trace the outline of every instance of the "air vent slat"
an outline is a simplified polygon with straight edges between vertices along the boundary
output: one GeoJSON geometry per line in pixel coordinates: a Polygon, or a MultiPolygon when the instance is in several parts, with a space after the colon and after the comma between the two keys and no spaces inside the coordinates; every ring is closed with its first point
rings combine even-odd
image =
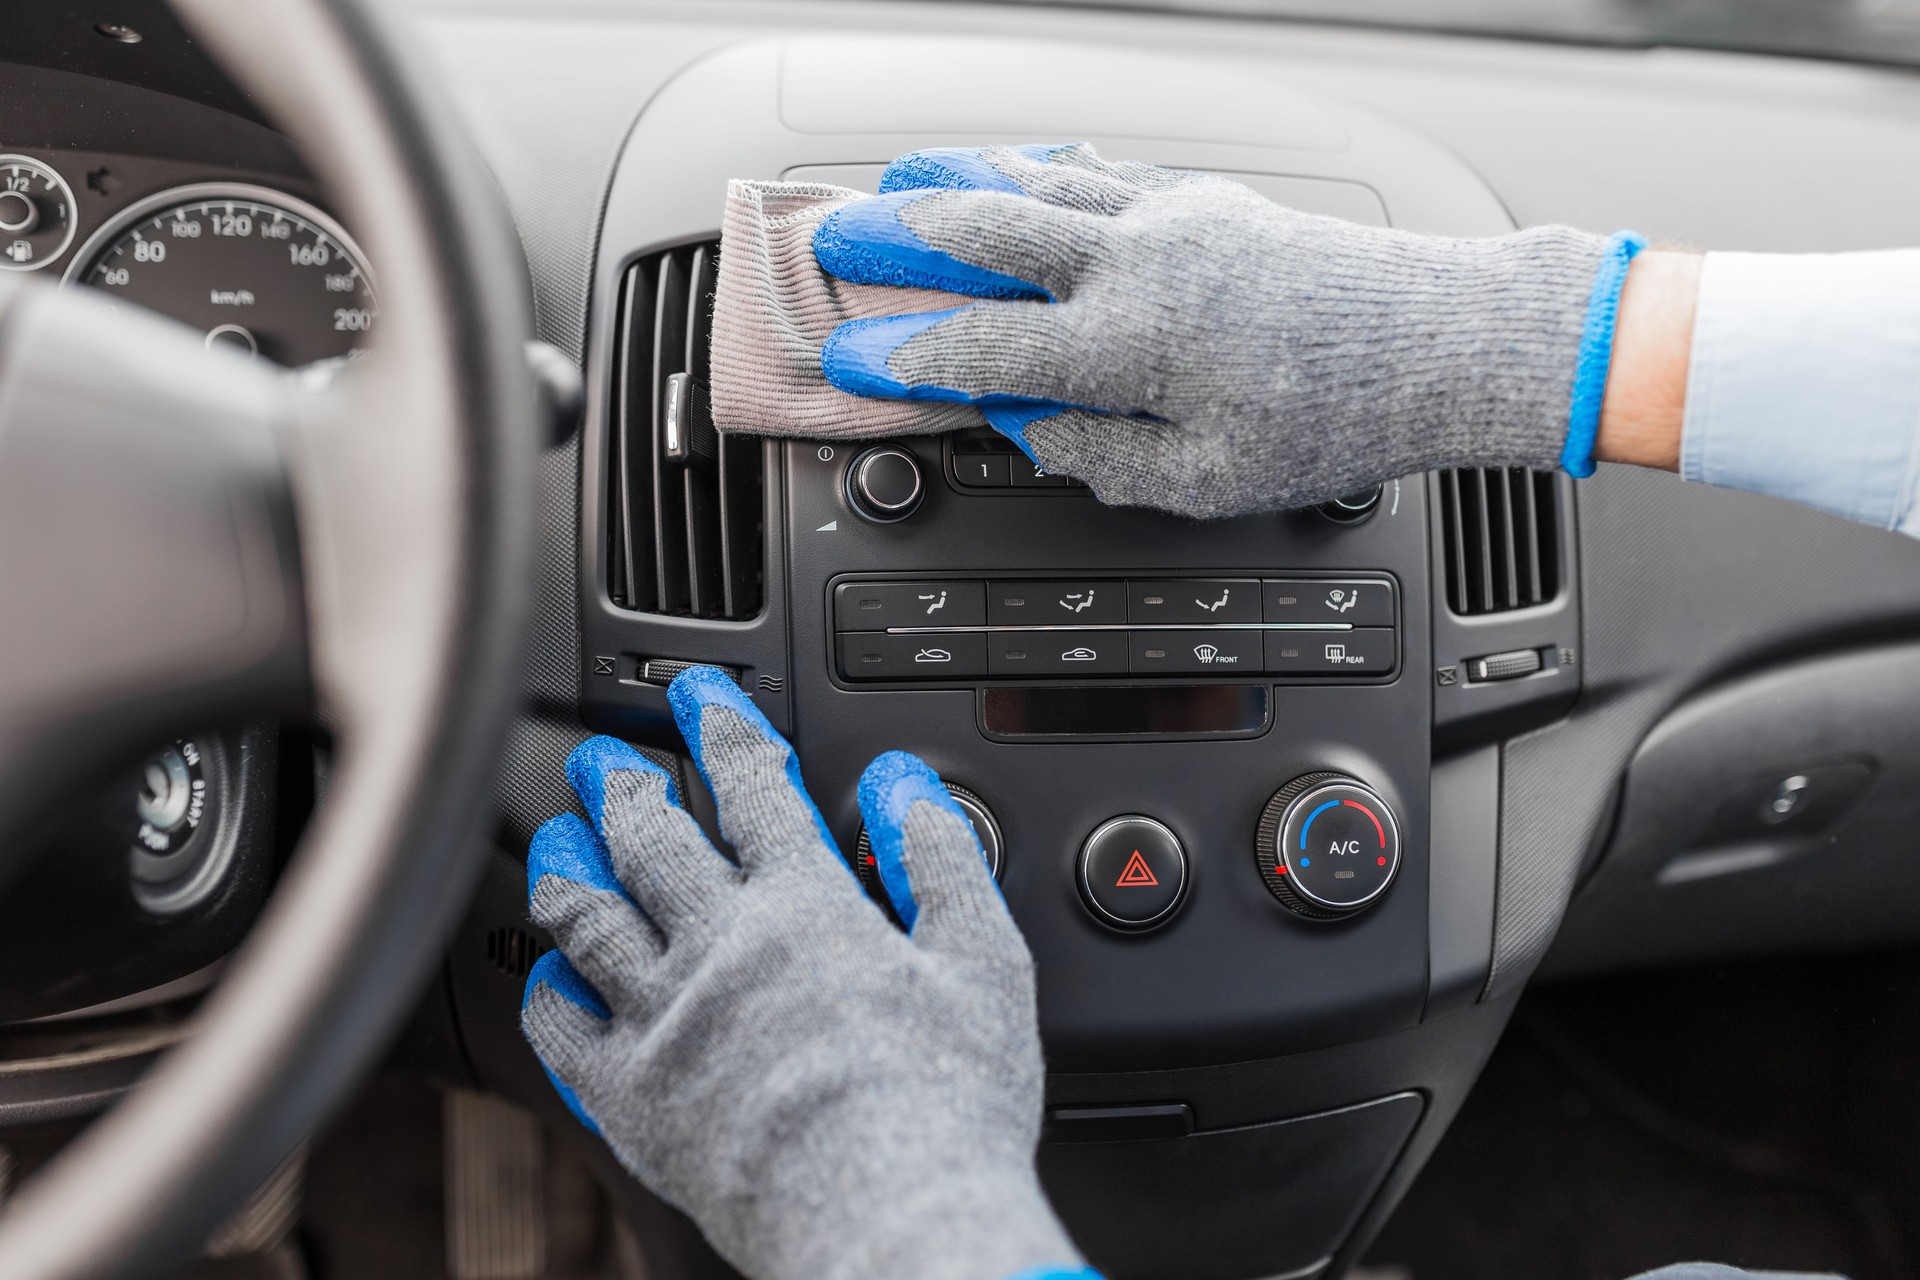
{"type": "MultiPolygon", "coordinates": [[[[650,610],[657,607],[657,578],[652,546],[653,481],[649,450],[631,447],[650,428],[646,405],[624,394],[616,397],[608,457],[610,488],[610,592],[615,603],[631,609],[650,610]]],[[[645,264],[636,265],[623,280],[618,310],[616,386],[629,387],[650,362],[652,346],[652,276],[645,264]]]]}
{"type": "Polygon", "coordinates": [[[1451,611],[1464,617],[1535,607],[1550,601],[1558,594],[1558,504],[1554,476],[1521,468],[1488,468],[1451,470],[1440,475],[1441,525],[1447,598],[1451,611]]]}
{"type": "MultiPolygon", "coordinates": [[[[1538,529],[1538,508],[1534,488],[1534,476],[1526,469],[1515,469],[1511,474],[1512,486],[1518,497],[1517,519],[1522,529],[1538,529]]],[[[1536,537],[1521,539],[1524,578],[1521,587],[1528,599],[1542,599],[1542,573],[1540,539],[1536,537]]]]}
{"type": "Polygon", "coordinates": [[[1536,472],[1529,475],[1534,515],[1532,527],[1536,530],[1538,581],[1537,597],[1543,601],[1554,599],[1560,592],[1559,570],[1561,562],[1559,550],[1561,532],[1558,514],[1556,480],[1553,474],[1536,472]]]}
{"type": "Polygon", "coordinates": [[[620,309],[622,327],[609,449],[608,591],[615,603],[638,611],[716,619],[746,619],[760,611],[764,593],[764,524],[762,508],[766,452],[761,440],[714,433],[707,394],[713,289],[717,273],[717,246],[697,244],[636,261],[623,280],[620,309]]]}
{"type": "Polygon", "coordinates": [[[1512,477],[1510,472],[1502,471],[1494,478],[1494,486],[1499,498],[1496,527],[1499,561],[1496,578],[1501,592],[1496,606],[1508,609],[1520,607],[1519,572],[1520,553],[1516,545],[1515,515],[1512,498],[1512,477]]]}
{"type": "Polygon", "coordinates": [[[1495,599],[1494,562],[1495,551],[1493,529],[1490,512],[1488,476],[1484,470],[1476,470],[1471,473],[1471,517],[1481,536],[1476,540],[1477,545],[1475,593],[1470,599],[1477,601],[1481,612],[1493,612],[1495,599]]]}
{"type": "Polygon", "coordinates": [[[688,576],[685,501],[682,479],[667,461],[666,385],[670,375],[684,371],[688,281],[684,254],[668,253],[660,259],[655,288],[655,309],[651,388],[649,393],[655,509],[654,532],[660,612],[683,615],[692,612],[691,590],[688,576]]]}
{"type": "Polygon", "coordinates": [[[1449,601],[1463,601],[1466,588],[1466,545],[1461,478],[1459,471],[1446,471],[1441,476],[1444,556],[1448,597],[1449,601]]]}
{"type": "Polygon", "coordinates": [[[717,283],[717,253],[704,246],[698,246],[692,251],[689,268],[690,284],[686,300],[686,344],[683,367],[703,386],[710,382],[711,302],[717,283]]]}

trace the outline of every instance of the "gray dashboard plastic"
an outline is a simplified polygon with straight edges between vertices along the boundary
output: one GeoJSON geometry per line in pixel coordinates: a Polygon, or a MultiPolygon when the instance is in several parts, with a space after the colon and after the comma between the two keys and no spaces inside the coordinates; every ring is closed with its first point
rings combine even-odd
{"type": "MultiPolygon", "coordinates": [[[[609,193],[596,272],[582,475],[603,474],[613,300],[625,265],[644,252],[710,235],[729,178],[792,175],[869,185],[886,159],[917,146],[1085,137],[1110,155],[1250,176],[1276,196],[1325,212],[1433,231],[1490,234],[1512,226],[1503,207],[1473,171],[1413,129],[1317,93],[1301,93],[1248,61],[1223,68],[1215,58],[1004,40],[983,43],[906,36],[760,39],[716,51],[685,69],[640,114],[609,193]],[[922,66],[967,57],[966,78],[873,70],[922,66]]],[[[699,658],[737,666],[775,724],[792,728],[822,623],[799,578],[803,542],[836,515],[843,526],[828,570],[914,568],[861,548],[872,538],[838,509],[784,512],[770,488],[768,516],[774,562],[792,559],[796,600],[785,599],[779,575],[770,575],[769,608],[746,623],[697,623],[632,614],[611,605],[600,560],[604,507],[596,493],[582,504],[582,619],[589,652],[699,658]]],[[[1392,568],[1425,579],[1423,486],[1404,486],[1412,540],[1391,560],[1367,559],[1371,530],[1348,534],[1344,550],[1295,547],[1286,533],[1264,554],[1233,540],[1277,535],[1166,529],[1167,554],[1142,549],[1133,564],[1180,570],[1182,553],[1214,563],[1282,568],[1392,568]]],[[[1154,537],[1138,518],[1098,512],[1048,524],[1041,544],[996,550],[992,569],[1093,569],[1112,548],[1154,537]]],[[[1138,1053],[1166,1053],[1205,1026],[1203,1010],[1231,989],[1223,987],[1206,1001],[1161,1001],[1162,1028],[1121,1000],[1054,1003],[1063,1033],[1078,1020],[1097,1039],[1131,1026],[1138,1053]]],[[[582,698],[589,724],[634,736],[659,735],[668,723],[661,689],[588,674],[582,698]]],[[[823,712],[799,727],[810,775],[834,776],[865,761],[850,756],[873,735],[846,742],[818,739],[831,717],[823,712]]],[[[1487,907],[1472,903],[1433,922],[1452,938],[1450,967],[1489,955],[1487,907]]],[[[1424,586],[1409,584],[1406,696],[1425,702],[1424,586]]],[[[782,467],[793,502],[814,491],[812,450],[788,450],[782,467]]],[[[1424,771],[1394,776],[1418,819],[1427,790],[1424,771]]],[[[1331,720],[1303,722],[1295,732],[1338,742],[1336,700],[1331,720]]],[[[1454,892],[1492,896],[1491,883],[1471,876],[1454,892]]],[[[1252,1002],[1229,1016],[1253,1034],[1252,1002]]],[[[1423,892],[1422,870],[1410,875],[1401,897],[1423,892]]],[[[1342,696],[1356,709],[1375,703],[1354,689],[1342,696]]],[[[975,772],[993,756],[974,738],[975,772]]],[[[1330,1005],[1308,1016],[1331,1032],[1330,1005]]],[[[1353,927],[1377,936],[1385,915],[1353,927]]],[[[1273,787],[1287,779],[1262,775],[1247,785],[1273,787]]],[[[1267,1052],[1289,1046],[1267,1031],[1267,1052]]],[[[970,764],[963,752],[950,763],[964,775],[970,764]]],[[[1360,1001],[1380,1008],[1380,990],[1360,1001]]],[[[1475,829],[1491,833],[1490,811],[1475,829]]],[[[933,562],[919,569],[970,567],[933,562]]]]}
{"type": "MultiPolygon", "coordinates": [[[[726,178],[807,172],[861,187],[890,156],[915,145],[978,143],[990,114],[1025,109],[1002,137],[1086,136],[1111,154],[1368,192],[1395,226],[1468,235],[1555,220],[1733,249],[1800,250],[1878,247],[1920,239],[1920,166],[1888,162],[1913,150],[1920,91],[1913,77],[1874,70],[1719,55],[1564,48],[1279,24],[990,5],[733,0],[421,0],[463,66],[469,47],[490,46],[489,66],[519,39],[538,49],[594,47],[580,64],[604,94],[609,61],[626,60],[634,99],[651,94],[613,179],[591,281],[592,366],[604,371],[614,281],[632,254],[713,233],[726,178]],[[1224,67],[1233,70],[1232,101],[1283,104],[1276,115],[1246,114],[1196,140],[1139,121],[1149,108],[1187,122],[1224,67]],[[1003,64],[1048,79],[1061,64],[1087,68],[1101,120],[1051,86],[979,64],[1009,43],[1024,46],[1003,64]],[[856,50],[919,61],[892,76],[920,131],[897,127],[856,50]],[[1153,77],[1098,76],[1101,59],[1121,56],[1153,77]],[[995,102],[968,101],[974,75],[993,85],[995,102]],[[802,83],[780,88],[798,49],[802,83]]],[[[1603,838],[1616,784],[1640,743],[1667,710],[1714,681],[1847,642],[1920,633],[1920,548],[1769,501],[1689,490],[1670,478],[1604,471],[1578,487],[1584,696],[1561,722],[1494,749],[1440,762],[1434,784],[1432,870],[1449,881],[1428,907],[1433,975],[1425,1024],[1394,1036],[1255,1064],[1049,1077],[1051,1100],[1080,1103],[1190,1101],[1203,1130],[1358,1102],[1421,1082],[1432,1102],[1406,1153],[1331,1266],[1350,1264],[1432,1148],[1528,977],[1545,954],[1584,863],[1603,838]],[[1438,936],[1441,918],[1464,923],[1451,941],[1438,936]]],[[[488,148],[536,160],[566,103],[559,89],[525,119],[503,112],[488,148]]],[[[716,657],[785,653],[782,614],[702,632],[703,652],[716,657]]],[[[1651,884],[1629,875],[1607,913],[1617,941],[1651,884]]],[[[665,707],[601,707],[593,722],[612,727],[658,723],[665,707]]],[[[1574,948],[1557,974],[1606,963],[1607,941],[1574,948]]],[[[582,606],[590,631],[604,603],[589,552],[582,606]]],[[[590,420],[604,420],[606,385],[595,380],[590,420]]],[[[1763,949],[1768,938],[1721,936],[1724,945],[1763,949]]],[[[589,432],[583,471],[600,474],[589,432]]],[[[584,546],[597,544],[590,503],[584,546]]]]}
{"type": "Polygon", "coordinates": [[[1718,685],[1672,710],[1636,750],[1605,856],[1570,908],[1550,956],[1547,973],[1677,964],[1742,952],[1763,939],[1767,950],[1820,949],[1839,936],[1858,948],[1900,944],[1920,934],[1920,864],[1912,855],[1920,812],[1920,647],[1908,642],[1788,663],[1718,685]],[[1835,788],[1834,803],[1823,805],[1818,780],[1811,789],[1806,822],[1757,820],[1757,813],[1780,780],[1798,777],[1828,778],[1837,772],[1859,779],[1835,788]]]}
{"type": "MultiPolygon", "coordinates": [[[[797,150],[785,125],[765,126],[777,93],[770,80],[723,84],[712,66],[777,70],[780,41],[904,40],[931,54],[924,78],[956,81],[981,70],[943,52],[981,38],[1151,53],[1208,67],[1247,67],[1296,93],[1335,98],[1347,152],[1263,152],[1259,163],[1214,155],[1222,170],[1276,171],[1267,157],[1312,155],[1312,174],[1374,183],[1397,226],[1464,232],[1559,221],[1603,231],[1626,225],[1679,244],[1763,251],[1830,251],[1920,242],[1920,167],[1893,159],[1912,154],[1920,112],[1920,81],[1889,69],[1681,50],[1612,50],[1283,23],[1028,6],[775,0],[408,0],[474,114],[480,143],[503,176],[523,226],[560,228],[528,239],[551,341],[571,347],[590,292],[604,311],[608,267],[588,278],[599,191],[572,175],[613,169],[612,144],[649,97],[667,109],[641,121],[608,223],[608,236],[693,235],[712,228],[717,191],[732,170],[770,177],[797,163],[874,166],[911,142],[892,132],[809,137],[797,150]],[[1422,136],[1399,148],[1370,152],[1368,137],[1410,135],[1413,122],[1422,136]],[[1361,153],[1393,158],[1390,171],[1355,171],[1361,153]],[[710,86],[712,103],[679,92],[690,83],[710,86]],[[638,197],[647,206],[630,219],[615,209],[638,197]]],[[[1666,707],[1731,667],[1858,633],[1916,627],[1914,549],[1898,539],[1818,521],[1766,500],[1694,493],[1665,478],[1607,476],[1581,483],[1584,587],[1600,587],[1611,617],[1587,624],[1584,665],[1592,692],[1564,724],[1511,745],[1503,779],[1501,941],[1493,992],[1517,992],[1547,949],[1583,857],[1597,839],[1619,770],[1666,707]],[[1683,593],[1718,597],[1720,573],[1765,599],[1727,635],[1716,617],[1688,605],[1683,593]],[[1690,540],[1724,541],[1726,552],[1693,564],[1690,540]],[[1657,657],[1626,653],[1644,640],[1657,657]]],[[[571,451],[558,451],[550,479],[550,542],[564,566],[574,551],[571,451]]],[[[569,572],[544,596],[542,649],[562,647],[574,621],[569,572]]],[[[563,654],[538,679],[557,712],[577,686],[563,654]]],[[[835,90],[860,104],[865,78],[835,90]]],[[[1168,143],[1132,153],[1178,159],[1168,143]]],[[[509,788],[509,807],[538,801],[509,788]]]]}

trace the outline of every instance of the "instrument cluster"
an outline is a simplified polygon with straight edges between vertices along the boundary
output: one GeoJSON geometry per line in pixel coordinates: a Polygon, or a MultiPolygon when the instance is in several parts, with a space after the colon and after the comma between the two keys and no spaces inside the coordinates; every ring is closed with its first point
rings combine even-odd
{"type": "Polygon", "coordinates": [[[253,181],[183,181],[139,191],[121,173],[149,174],[153,165],[118,166],[79,152],[0,153],[0,270],[57,273],[65,286],[92,288],[123,302],[159,312],[201,331],[207,345],[291,367],[356,356],[364,349],[379,318],[373,273],[350,233],[314,201],[287,190],[253,181]]]}

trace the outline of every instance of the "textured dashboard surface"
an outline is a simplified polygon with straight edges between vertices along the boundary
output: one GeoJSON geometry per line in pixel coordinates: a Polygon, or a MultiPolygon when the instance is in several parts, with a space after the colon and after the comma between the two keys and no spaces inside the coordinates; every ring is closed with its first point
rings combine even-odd
{"type": "MultiPolygon", "coordinates": [[[[601,183],[635,111],[677,70],[721,46],[787,31],[1007,33],[1129,50],[1176,47],[1265,67],[1266,73],[1413,126],[1462,157],[1486,179],[1519,224],[1565,221],[1603,231],[1622,226],[1697,246],[1771,250],[1856,249],[1920,240],[1920,89],[1909,75],[1878,69],[1716,54],[1551,47],[1263,23],[988,6],[877,3],[646,3],[642,0],[419,0],[429,36],[482,125],[483,144],[514,200],[539,288],[543,334],[577,352],[601,183]]],[[[1607,473],[1580,487],[1588,694],[1567,720],[1506,749],[1497,993],[1517,988],[1544,952],[1630,752],[1668,706],[1732,669],[1861,637],[1909,632],[1920,619],[1920,551],[1899,540],[1764,501],[1690,490],[1667,478],[1607,473]]],[[[548,463],[549,537],[560,542],[546,562],[540,665],[532,681],[545,706],[564,715],[575,686],[571,584],[575,462],[564,449],[548,463]]],[[[956,63],[923,68],[928,77],[966,78],[968,44],[954,43],[956,63]]]]}

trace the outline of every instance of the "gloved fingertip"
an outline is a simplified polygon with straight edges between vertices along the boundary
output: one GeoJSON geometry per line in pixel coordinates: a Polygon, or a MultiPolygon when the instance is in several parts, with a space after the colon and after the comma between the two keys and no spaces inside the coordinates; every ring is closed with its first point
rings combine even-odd
{"type": "Polygon", "coordinates": [[[566,763],[566,774],[595,825],[603,823],[606,778],[610,773],[623,771],[662,774],[666,779],[668,799],[675,805],[682,803],[671,775],[627,742],[607,735],[597,735],[579,744],[570,754],[566,763]]]}
{"type": "Polygon", "coordinates": [[[864,771],[858,785],[858,801],[870,828],[877,820],[898,828],[904,820],[907,808],[916,800],[926,799],[962,818],[964,813],[946,790],[937,773],[917,756],[905,751],[893,750],[876,757],[864,771]]]}
{"type": "Polygon", "coordinates": [[[1048,401],[1022,401],[1018,402],[981,405],[982,415],[990,426],[1011,441],[1037,466],[1044,466],[1034,453],[1027,437],[1027,430],[1032,424],[1058,415],[1075,406],[1048,401]]]}
{"type": "Polygon", "coordinates": [[[611,1009],[603,999],[560,950],[550,950],[540,956],[529,970],[523,1001],[523,1009],[533,1000],[536,989],[544,985],[561,999],[603,1021],[611,1019],[611,1009]]]}
{"type": "Polygon", "coordinates": [[[1031,159],[1045,163],[1054,161],[1063,154],[1071,152],[1084,151],[1090,156],[1096,155],[1091,143],[1084,141],[1062,143],[1022,144],[1011,149],[1031,159]]]}
{"type": "MultiPolygon", "coordinates": [[[[1048,291],[1035,283],[964,260],[934,246],[901,218],[908,207],[937,196],[965,200],[940,191],[903,190],[855,201],[830,213],[816,229],[811,244],[817,264],[828,274],[852,283],[942,290],[974,296],[1000,298],[1052,298],[1048,291]]],[[[990,210],[973,211],[981,218],[990,217],[990,210]]]]}
{"type": "Polygon", "coordinates": [[[823,344],[820,367],[829,383],[841,391],[860,396],[894,399],[964,402],[969,398],[958,390],[927,384],[908,385],[893,375],[887,363],[895,351],[911,339],[969,308],[956,308],[950,310],[850,320],[838,325],[823,344]]]}
{"type": "Polygon", "coordinates": [[[969,822],[934,770],[914,755],[901,751],[890,751],[873,760],[863,773],[857,791],[859,805],[872,848],[876,870],[897,916],[910,935],[920,913],[906,865],[905,820],[914,805],[923,801],[953,815],[963,823],[969,822]]]}
{"type": "MultiPolygon", "coordinates": [[[[699,666],[681,672],[668,687],[668,699],[677,724],[699,770],[717,797],[721,792],[707,759],[707,734],[703,723],[709,708],[723,708],[731,712],[750,730],[785,755],[785,782],[808,809],[821,842],[837,855],[838,847],[823,817],[806,790],[792,746],[739,685],[713,666],[699,666]]],[[[724,833],[727,819],[723,801],[721,818],[724,833]]]]}
{"type": "Polygon", "coordinates": [[[901,284],[902,267],[881,251],[888,248],[910,254],[926,254],[933,251],[926,241],[899,220],[901,209],[934,193],[922,189],[887,193],[855,201],[831,212],[814,231],[812,247],[817,264],[830,275],[856,283],[901,284]]]}
{"type": "Polygon", "coordinates": [[[726,706],[769,739],[786,746],[785,740],[737,683],[717,668],[703,665],[686,669],[672,681],[667,690],[668,701],[678,727],[698,765],[704,770],[703,745],[700,729],[703,713],[708,706],[726,706]]]}
{"type": "Polygon", "coordinates": [[[568,1033],[553,1022],[557,1011],[541,1012],[536,1000],[542,988],[569,1008],[604,1023],[611,1018],[610,1010],[597,992],[578,973],[559,951],[550,951],[538,959],[529,972],[522,1007],[522,1032],[534,1050],[544,1072],[565,1106],[590,1132],[604,1136],[600,1126],[588,1111],[577,1092],[549,1060],[548,1055],[556,1046],[551,1040],[543,1049],[542,1041],[558,1035],[563,1042],[568,1033]]]}
{"type": "Polygon", "coordinates": [[[529,900],[542,877],[553,876],[590,888],[615,893],[624,898],[630,897],[617,878],[604,843],[596,830],[577,815],[569,813],[551,818],[537,830],[530,843],[527,861],[527,877],[529,900]]]}
{"type": "Polygon", "coordinates": [[[896,158],[882,174],[879,189],[882,193],[918,189],[956,189],[993,190],[1020,194],[1020,187],[985,158],[982,148],[928,148],[914,151],[896,158]]]}

